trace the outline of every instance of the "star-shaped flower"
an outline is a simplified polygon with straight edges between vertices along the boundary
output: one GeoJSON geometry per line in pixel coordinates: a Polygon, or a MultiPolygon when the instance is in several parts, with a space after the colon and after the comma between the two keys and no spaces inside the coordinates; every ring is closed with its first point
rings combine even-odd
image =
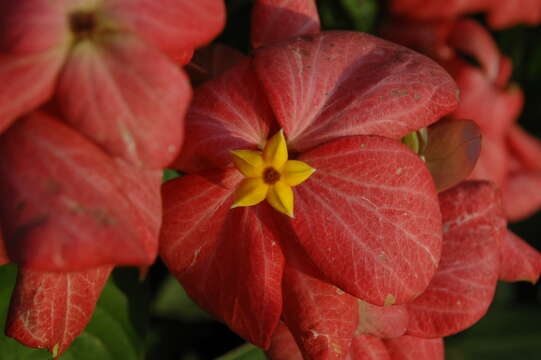
{"type": "Polygon", "coordinates": [[[456,107],[456,88],[446,73],[426,59],[408,50],[364,34],[344,32],[323,32],[267,45],[255,50],[253,58],[246,58],[229,70],[198,87],[187,120],[188,139],[174,167],[189,174],[165,184],[163,189],[164,209],[160,253],[169,268],[198,303],[241,335],[263,348],[269,346],[270,336],[282,315],[284,269],[299,262],[312,262],[325,282],[366,301],[379,305],[408,302],[426,288],[438,264],[441,244],[441,224],[435,186],[424,161],[400,142],[401,138],[412,131],[426,127],[456,107]]]}
{"type": "Polygon", "coordinates": [[[273,208],[293,218],[294,197],[292,187],[300,184],[308,179],[315,170],[305,163],[297,160],[288,160],[287,146],[282,130],[281,130],[269,140],[262,152],[247,150],[232,150],[234,166],[246,177],[239,185],[234,195],[232,208],[243,206],[249,206],[256,205],[266,199],[273,208]]]}

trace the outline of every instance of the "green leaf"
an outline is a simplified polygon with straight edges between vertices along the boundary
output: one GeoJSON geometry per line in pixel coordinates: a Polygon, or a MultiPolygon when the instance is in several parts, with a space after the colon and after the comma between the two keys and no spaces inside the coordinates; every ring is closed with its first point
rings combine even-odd
{"type": "Polygon", "coordinates": [[[169,275],[165,280],[160,288],[152,306],[152,312],[154,315],[166,318],[182,320],[187,322],[196,321],[213,321],[213,319],[205,312],[196,305],[188,296],[180,284],[173,276],[169,275]]]}
{"type": "Polygon", "coordinates": [[[263,351],[259,348],[251,344],[247,343],[220,357],[215,360],[266,360],[266,357],[263,351]]]}
{"type": "Polygon", "coordinates": [[[378,2],[375,0],[341,0],[342,5],[348,13],[353,23],[355,30],[372,33],[374,30],[375,23],[378,11],[378,2]]]}
{"type": "Polygon", "coordinates": [[[170,169],[164,169],[164,171],[162,179],[162,183],[164,183],[175,178],[179,177],[180,175],[178,171],[170,169]]]}
{"type": "MultiPolygon", "coordinates": [[[[64,360],[118,360],[140,360],[144,358],[144,340],[148,323],[148,297],[143,284],[138,281],[138,273],[136,269],[116,269],[106,285],[99,300],[92,318],[85,330],[71,345],[68,349],[59,359],[64,360]]],[[[46,360],[51,359],[51,355],[45,349],[39,350],[30,348],[22,345],[14,340],[0,335],[0,360],[46,360]]],[[[16,268],[10,265],[0,267],[0,282],[2,286],[0,290],[0,319],[4,325],[7,312],[9,300],[15,281],[16,268]]]]}
{"type": "Polygon", "coordinates": [[[541,313],[537,305],[518,304],[511,295],[512,284],[500,283],[498,287],[495,300],[486,316],[471,328],[455,336],[446,339],[446,360],[476,360],[480,359],[501,360],[513,359],[530,360],[539,360],[541,332],[539,325],[541,321],[541,313]]]}

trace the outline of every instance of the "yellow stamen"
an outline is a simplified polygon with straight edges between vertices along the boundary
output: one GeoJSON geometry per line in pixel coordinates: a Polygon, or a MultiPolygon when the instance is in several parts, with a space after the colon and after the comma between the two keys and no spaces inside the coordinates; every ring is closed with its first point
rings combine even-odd
{"type": "Polygon", "coordinates": [[[238,150],[232,151],[233,161],[236,167],[245,177],[235,191],[232,208],[237,207],[256,205],[266,198],[270,205],[280,212],[293,218],[294,198],[292,187],[300,184],[308,179],[315,170],[305,163],[297,160],[288,160],[288,153],[286,141],[282,129],[270,139],[269,139],[262,152],[249,150],[238,150]]]}

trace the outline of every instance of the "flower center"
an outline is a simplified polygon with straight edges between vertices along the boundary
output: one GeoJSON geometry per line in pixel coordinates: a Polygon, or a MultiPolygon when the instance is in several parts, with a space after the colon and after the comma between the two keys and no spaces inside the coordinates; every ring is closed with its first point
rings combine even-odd
{"type": "Polygon", "coordinates": [[[69,18],[70,29],[75,35],[79,39],[88,37],[94,33],[97,27],[97,21],[96,16],[94,12],[86,11],[78,11],[71,14],[69,18]]]}
{"type": "Polygon", "coordinates": [[[279,181],[281,177],[281,174],[276,170],[272,167],[268,167],[264,170],[263,175],[263,179],[266,184],[272,185],[279,181]]]}
{"type": "Polygon", "coordinates": [[[292,188],[308,179],[315,170],[305,163],[297,160],[288,160],[288,150],[283,131],[280,131],[268,140],[262,152],[250,150],[236,150],[232,151],[234,165],[245,177],[235,190],[232,208],[256,205],[266,199],[271,206],[278,211],[293,218],[293,209],[294,201],[292,188]]]}

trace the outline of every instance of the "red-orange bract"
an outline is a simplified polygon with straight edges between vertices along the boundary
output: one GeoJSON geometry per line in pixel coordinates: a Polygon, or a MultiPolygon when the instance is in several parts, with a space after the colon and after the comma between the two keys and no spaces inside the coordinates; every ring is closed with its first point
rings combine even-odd
{"type": "Polygon", "coordinates": [[[0,133],[17,118],[53,98],[57,101],[65,120],[114,156],[122,157],[134,164],[152,168],[163,168],[177,155],[183,136],[183,117],[191,92],[184,74],[163,52],[175,58],[189,56],[193,49],[211,40],[224,26],[224,6],[222,0],[202,0],[196,2],[185,0],[108,0],[103,2],[66,0],[52,2],[45,0],[12,1],[0,4],[0,79],[4,85],[0,102],[0,133]]]}
{"type": "Polygon", "coordinates": [[[96,302],[113,265],[149,265],[154,261],[157,251],[157,235],[161,220],[161,169],[177,156],[183,137],[183,117],[192,93],[187,80],[178,65],[188,61],[194,49],[210,41],[223,28],[225,13],[223,0],[97,0],[27,0],[22,1],[4,1],[0,6],[0,79],[4,86],[0,98],[0,199],[0,222],[4,231],[0,255],[0,262],[15,261],[19,266],[19,276],[7,324],[7,334],[29,346],[49,348],[55,358],[62,354],[76,336],[81,333],[91,316],[96,302]],[[9,261],[3,251],[3,239],[6,243],[9,261]],[[46,103],[41,110],[33,111],[46,103]]]}
{"type": "Polygon", "coordinates": [[[541,0],[390,0],[390,6],[391,12],[400,16],[405,16],[419,20],[438,20],[449,19],[466,14],[481,12],[487,12],[487,22],[494,28],[499,29],[523,23],[533,25],[541,22],[541,0]]]}
{"type": "Polygon", "coordinates": [[[468,19],[458,19],[445,22],[420,22],[409,20],[389,23],[384,31],[386,37],[426,53],[441,63],[455,79],[461,91],[461,100],[458,108],[450,117],[454,119],[472,119],[480,126],[483,137],[483,144],[479,160],[472,174],[472,178],[492,180],[502,188],[507,217],[513,221],[523,219],[541,208],[541,194],[538,190],[541,185],[541,142],[524,132],[516,123],[523,106],[523,93],[517,85],[508,83],[511,73],[511,61],[501,54],[491,36],[480,24],[468,19]],[[479,62],[480,68],[470,64],[459,53],[467,53],[479,62]]]}
{"type": "Polygon", "coordinates": [[[341,32],[321,32],[267,45],[255,50],[253,58],[247,58],[223,74],[203,84],[197,89],[187,117],[187,139],[176,166],[190,174],[164,185],[164,213],[160,253],[170,269],[200,305],[253,343],[266,348],[281,316],[294,309],[303,294],[289,295],[296,288],[303,288],[304,276],[296,268],[306,266],[315,270],[314,279],[333,291],[343,291],[377,305],[406,303],[421,293],[430,282],[439,261],[441,242],[441,222],[435,188],[430,173],[421,159],[397,140],[410,132],[427,126],[456,107],[456,88],[446,73],[429,60],[406,49],[364,34],[341,32]],[[233,191],[242,177],[232,166],[229,150],[258,148],[279,128],[284,128],[290,153],[318,170],[308,180],[295,188],[295,219],[289,219],[263,203],[253,207],[230,209],[233,191]]]}
{"type": "Polygon", "coordinates": [[[286,269],[286,279],[293,271],[301,281],[284,283],[284,308],[283,321],[274,332],[271,346],[267,353],[272,360],[308,359],[443,360],[443,344],[441,338],[461,331],[477,322],[485,313],[493,298],[497,280],[532,276],[535,282],[541,271],[541,263],[539,255],[525,265],[513,262],[513,258],[500,257],[501,250],[508,248],[506,237],[517,237],[506,231],[504,216],[499,193],[494,185],[487,182],[467,181],[439,195],[443,224],[443,248],[438,270],[425,291],[411,302],[401,305],[374,306],[348,295],[317,279],[306,268],[286,269]]]}

